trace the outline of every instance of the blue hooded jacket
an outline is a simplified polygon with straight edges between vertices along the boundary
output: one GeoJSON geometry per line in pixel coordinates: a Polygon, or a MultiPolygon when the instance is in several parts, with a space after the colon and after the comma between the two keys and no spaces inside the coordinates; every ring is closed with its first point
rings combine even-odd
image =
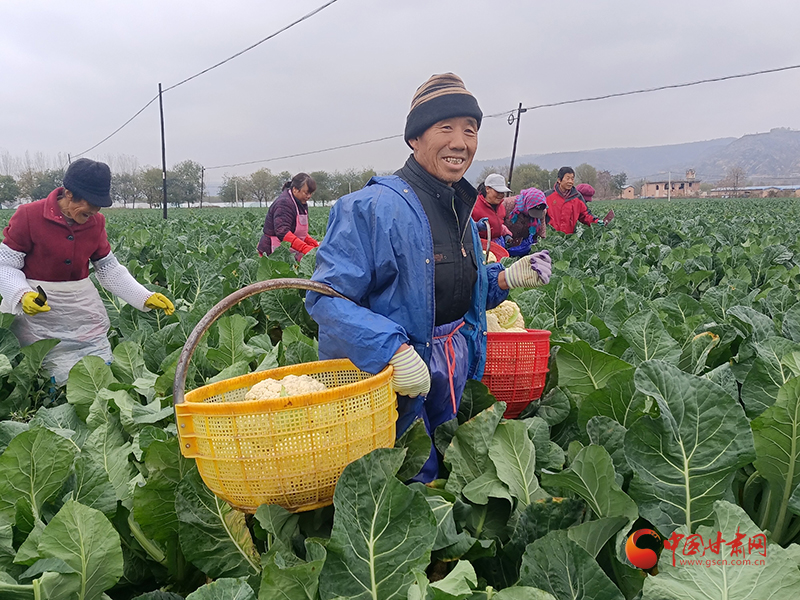
{"type": "MultiPolygon", "coordinates": [[[[355,302],[308,292],[305,307],[319,326],[319,359],[349,358],[359,369],[375,374],[385,367],[401,344],[410,343],[426,363],[430,362],[434,322],[434,263],[432,235],[429,222],[419,199],[411,187],[398,176],[372,178],[363,189],[340,198],[331,210],[326,235],[317,252],[316,267],[312,280],[326,284],[355,302]]],[[[468,342],[470,361],[468,376],[479,380],[483,375],[486,350],[486,310],[495,307],[507,298],[508,292],[499,288],[496,280],[504,267],[499,264],[486,265],[479,259],[477,281],[474,288],[472,306],[465,316],[465,324],[461,330],[468,342]]],[[[474,248],[481,248],[476,224],[470,219],[474,248]]]]}

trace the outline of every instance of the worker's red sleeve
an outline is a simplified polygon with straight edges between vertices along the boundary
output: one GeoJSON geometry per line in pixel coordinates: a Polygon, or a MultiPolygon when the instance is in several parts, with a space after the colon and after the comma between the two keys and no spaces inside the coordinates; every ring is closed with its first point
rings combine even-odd
{"type": "Polygon", "coordinates": [[[593,215],[588,211],[588,208],[584,202],[577,199],[572,199],[575,201],[580,202],[580,209],[578,219],[580,222],[586,225],[590,225],[599,221],[599,219],[593,215]]]}
{"type": "Polygon", "coordinates": [[[98,212],[94,217],[100,221],[100,229],[97,248],[90,258],[91,261],[97,261],[107,256],[112,251],[108,241],[105,223],[105,216],[98,212]]]}
{"type": "Polygon", "coordinates": [[[292,249],[304,254],[310,251],[314,247],[299,239],[293,232],[288,232],[285,236],[282,241],[290,243],[292,249]]]}

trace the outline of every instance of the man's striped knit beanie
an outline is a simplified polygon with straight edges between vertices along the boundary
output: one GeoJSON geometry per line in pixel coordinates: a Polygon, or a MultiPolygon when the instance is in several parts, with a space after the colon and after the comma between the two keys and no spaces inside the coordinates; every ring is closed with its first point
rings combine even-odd
{"type": "Polygon", "coordinates": [[[482,112],[474,96],[467,90],[461,78],[452,73],[434,75],[418,88],[413,98],[410,111],[407,117],[404,138],[406,142],[423,134],[429,127],[442,120],[455,117],[475,117],[479,128],[482,120],[482,112]]]}

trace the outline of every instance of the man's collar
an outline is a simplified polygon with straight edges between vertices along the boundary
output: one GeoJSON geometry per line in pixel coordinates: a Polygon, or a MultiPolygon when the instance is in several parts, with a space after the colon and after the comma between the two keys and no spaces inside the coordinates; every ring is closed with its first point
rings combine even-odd
{"type": "Polygon", "coordinates": [[[438,193],[444,195],[449,199],[454,192],[457,198],[471,207],[474,206],[478,194],[475,188],[464,178],[451,185],[448,185],[426,171],[416,160],[413,154],[411,154],[405,165],[417,178],[420,183],[426,187],[428,192],[431,192],[434,196],[438,193]]]}

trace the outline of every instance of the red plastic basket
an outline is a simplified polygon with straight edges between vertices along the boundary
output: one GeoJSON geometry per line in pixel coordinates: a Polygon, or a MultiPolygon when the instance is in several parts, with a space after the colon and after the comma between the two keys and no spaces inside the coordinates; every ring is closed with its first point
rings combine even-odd
{"type": "Polygon", "coordinates": [[[505,418],[517,418],[531,401],[540,398],[544,388],[548,366],[550,343],[550,330],[529,330],[525,332],[488,332],[487,337],[487,353],[485,370],[482,381],[498,401],[507,403],[505,418]]]}
{"type": "MultiPolygon", "coordinates": [[[[498,261],[503,258],[506,258],[510,256],[507,250],[498,244],[492,241],[489,246],[490,251],[494,254],[498,261]]],[[[485,252],[487,248],[487,239],[481,239],[483,251],[485,252]]]]}

